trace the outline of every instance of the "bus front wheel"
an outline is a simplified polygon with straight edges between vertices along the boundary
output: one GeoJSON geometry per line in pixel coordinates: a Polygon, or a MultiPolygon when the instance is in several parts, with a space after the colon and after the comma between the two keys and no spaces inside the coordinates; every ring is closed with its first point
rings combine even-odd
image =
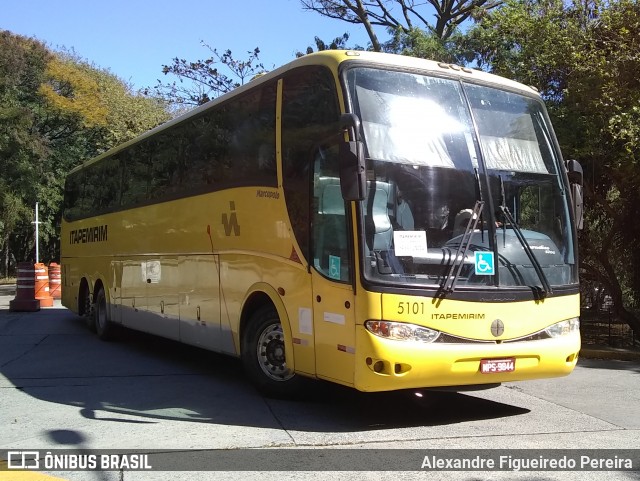
{"type": "Polygon", "coordinates": [[[301,379],[287,366],[285,358],[285,346],[283,329],[277,311],[271,306],[266,306],[257,310],[250,319],[243,337],[242,356],[243,365],[248,376],[255,386],[265,395],[275,397],[286,397],[296,394],[300,388],[301,379]]]}

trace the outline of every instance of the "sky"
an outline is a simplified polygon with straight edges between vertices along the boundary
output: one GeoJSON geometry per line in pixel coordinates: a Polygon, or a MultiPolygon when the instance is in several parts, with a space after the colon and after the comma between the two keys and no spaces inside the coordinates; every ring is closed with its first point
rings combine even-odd
{"type": "Polygon", "coordinates": [[[0,0],[0,29],[40,40],[52,49],[73,49],[81,57],[98,67],[107,69],[137,89],[154,86],[159,78],[164,82],[172,80],[162,74],[162,65],[170,65],[175,57],[193,61],[211,57],[211,52],[201,45],[202,40],[220,52],[230,49],[236,59],[247,59],[247,52],[259,46],[261,61],[268,71],[294,59],[296,51],[305,51],[308,46],[315,46],[314,37],[319,36],[325,43],[347,32],[351,35],[348,46],[367,46],[367,38],[363,27],[323,17],[316,13],[303,10],[299,0],[149,0],[0,0]]]}

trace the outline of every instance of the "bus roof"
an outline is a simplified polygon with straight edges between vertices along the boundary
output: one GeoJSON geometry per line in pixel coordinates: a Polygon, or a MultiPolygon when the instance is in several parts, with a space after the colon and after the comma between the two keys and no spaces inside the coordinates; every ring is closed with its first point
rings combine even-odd
{"type": "Polygon", "coordinates": [[[436,74],[478,82],[517,91],[527,95],[539,95],[537,91],[533,88],[509,79],[478,70],[447,63],[394,54],[354,50],[328,50],[304,55],[270,72],[255,78],[251,81],[184,114],[160,125],[127,142],[119,145],[73,168],[69,173],[75,172],[90,164],[112,155],[158,133],[198,115],[212,107],[257,85],[279,77],[288,71],[300,67],[310,65],[325,65],[336,71],[341,64],[346,62],[361,63],[368,66],[374,66],[404,69],[436,74]]]}

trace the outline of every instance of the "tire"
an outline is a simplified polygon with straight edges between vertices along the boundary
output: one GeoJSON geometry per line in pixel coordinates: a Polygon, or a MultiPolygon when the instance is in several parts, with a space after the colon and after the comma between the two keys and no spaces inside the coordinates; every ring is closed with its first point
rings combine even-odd
{"type": "Polygon", "coordinates": [[[260,392],[270,397],[291,397],[300,393],[303,380],[286,366],[285,355],[284,335],[278,314],[273,306],[266,306],[257,310],[250,318],[243,337],[242,350],[242,360],[247,375],[251,381],[260,392]]]}
{"type": "Polygon", "coordinates": [[[95,301],[93,307],[92,312],[95,330],[99,338],[103,340],[112,340],[115,328],[109,319],[106,302],[106,296],[103,288],[100,287],[95,297],[95,301]]]}
{"type": "Polygon", "coordinates": [[[84,283],[80,291],[80,297],[81,307],[80,312],[83,318],[85,323],[90,330],[95,332],[95,323],[93,311],[93,306],[91,296],[88,287],[84,283]]]}

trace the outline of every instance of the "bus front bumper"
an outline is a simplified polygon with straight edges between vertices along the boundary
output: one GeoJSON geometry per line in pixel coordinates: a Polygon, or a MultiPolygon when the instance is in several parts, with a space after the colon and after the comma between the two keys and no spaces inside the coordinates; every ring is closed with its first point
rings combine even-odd
{"type": "Polygon", "coordinates": [[[576,365],[581,344],[579,333],[542,340],[498,343],[467,343],[463,344],[429,343],[390,340],[373,335],[360,324],[356,328],[356,363],[354,377],[354,387],[361,391],[383,391],[435,387],[492,384],[514,381],[564,376],[570,374],[576,365]],[[499,368],[513,361],[512,372],[502,372],[498,369],[484,373],[480,371],[482,362],[503,361],[499,368]]]}

